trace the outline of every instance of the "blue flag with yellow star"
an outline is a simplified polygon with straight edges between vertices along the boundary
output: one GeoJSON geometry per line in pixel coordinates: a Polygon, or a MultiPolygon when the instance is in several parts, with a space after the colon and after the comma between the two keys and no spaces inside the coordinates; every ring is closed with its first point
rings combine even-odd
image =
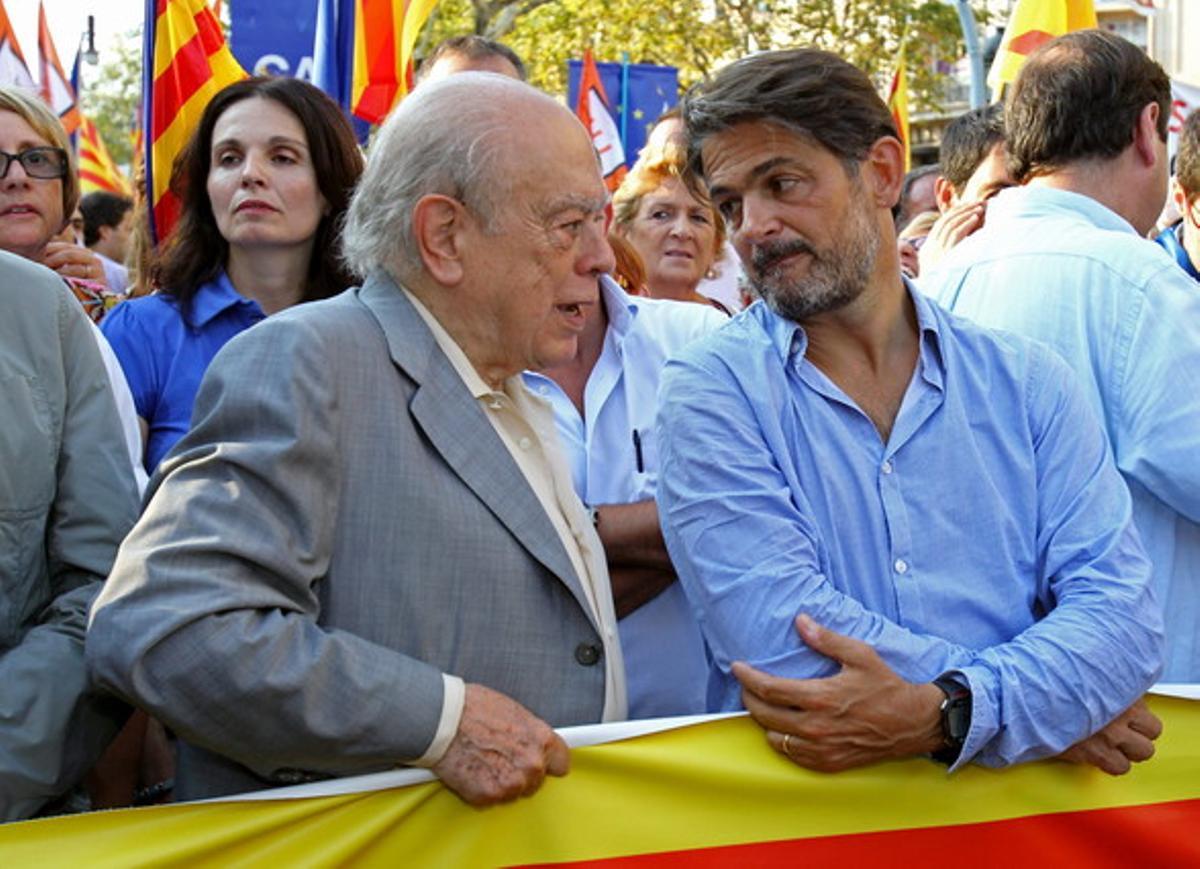
{"type": "MultiPolygon", "coordinates": [[[[611,102],[621,132],[627,166],[632,166],[644,144],[648,131],[660,115],[677,104],[679,98],[678,69],[674,67],[632,63],[596,62],[602,84],[611,102]]],[[[568,89],[567,106],[577,106],[583,60],[569,60],[568,65],[568,89]]]]}

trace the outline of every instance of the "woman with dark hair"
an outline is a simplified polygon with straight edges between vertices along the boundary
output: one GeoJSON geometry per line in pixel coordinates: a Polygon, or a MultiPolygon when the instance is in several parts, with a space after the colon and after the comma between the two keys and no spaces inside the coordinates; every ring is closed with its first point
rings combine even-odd
{"type": "Polygon", "coordinates": [[[146,469],[152,471],[189,426],[194,400],[207,365],[229,339],[267,316],[297,303],[332,296],[354,282],[338,260],[336,235],[364,162],[349,124],[338,107],[316,87],[291,78],[250,78],[225,87],[208,105],[193,136],[175,164],[171,184],[182,205],[179,221],[153,262],[150,275],[159,293],[120,304],[105,321],[104,330],[125,369],[146,434],[146,469]]]}

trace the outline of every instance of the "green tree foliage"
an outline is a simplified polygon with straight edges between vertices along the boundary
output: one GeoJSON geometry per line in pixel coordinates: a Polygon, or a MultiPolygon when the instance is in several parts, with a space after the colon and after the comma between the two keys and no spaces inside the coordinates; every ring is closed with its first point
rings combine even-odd
{"type": "MultiPolygon", "coordinates": [[[[441,0],[420,43],[426,49],[447,36],[473,31],[506,42],[527,61],[532,83],[554,93],[566,92],[566,60],[581,57],[584,47],[590,46],[598,60],[619,60],[626,51],[632,61],[678,66],[683,87],[712,73],[731,60],[757,50],[808,45],[835,51],[868,72],[882,85],[893,72],[902,35],[907,31],[906,50],[912,106],[917,111],[938,108],[946,78],[938,63],[954,62],[963,52],[960,25],[954,5],[938,0],[711,0],[661,0],[650,4],[639,0],[441,0]]],[[[981,6],[975,13],[982,23],[985,14],[981,6]]]]}
{"type": "Polygon", "coordinates": [[[142,92],[142,30],[138,28],[118,37],[103,53],[98,67],[83,66],[81,72],[82,79],[80,100],[83,110],[94,122],[115,162],[125,168],[131,165],[132,133],[142,92]]]}

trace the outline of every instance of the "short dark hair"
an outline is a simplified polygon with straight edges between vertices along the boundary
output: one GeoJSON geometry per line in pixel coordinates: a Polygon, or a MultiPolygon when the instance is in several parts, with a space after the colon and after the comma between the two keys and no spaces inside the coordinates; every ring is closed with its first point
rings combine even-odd
{"type": "Polygon", "coordinates": [[[699,177],[704,175],[701,152],[705,139],[740,123],[760,121],[778,124],[814,141],[842,160],[849,173],[854,174],[874,143],[883,136],[898,137],[892,116],[867,75],[841,57],[823,50],[802,48],[765,52],[740,59],[722,68],[713,78],[694,85],[683,97],[682,114],[688,135],[688,161],[699,177]]]}
{"type": "Polygon", "coordinates": [[[953,120],[944,130],[939,152],[939,162],[942,177],[960,194],[980,165],[996,145],[1005,142],[1004,108],[1001,102],[969,110],[953,120]]]}
{"type": "Polygon", "coordinates": [[[363,169],[363,159],[351,126],[339,106],[314,85],[289,77],[253,77],[236,82],[219,91],[206,107],[193,134],[175,162],[170,185],[182,205],[179,219],[150,266],[153,283],[178,300],[185,313],[200,286],[214,279],[227,262],[229,246],[218,230],[207,189],[214,129],[221,115],[237,102],[256,97],[275,101],[294,115],[304,129],[318,187],[329,208],[317,226],[306,282],[301,297],[305,301],[332,296],[355,282],[339,258],[337,240],[349,199],[363,169]]]}
{"type": "Polygon", "coordinates": [[[1171,101],[1170,80],[1160,66],[1132,43],[1107,31],[1094,29],[1073,32],[1052,40],[1034,52],[1022,67],[1006,104],[1006,122],[1009,170],[1017,184],[1077,160],[1114,158],[1131,145],[1138,117],[1149,102],[1159,105],[1158,133],[1165,142],[1171,101]]]}
{"type": "Polygon", "coordinates": [[[940,164],[929,164],[914,168],[907,172],[903,180],[899,197],[892,210],[893,221],[898,231],[904,228],[918,214],[911,211],[912,199],[912,192],[918,181],[924,178],[941,174],[940,164]]]}
{"type": "Polygon", "coordinates": [[[94,191],[83,196],[79,203],[79,208],[84,220],[84,244],[90,247],[99,240],[101,227],[116,227],[121,223],[127,212],[134,206],[131,198],[105,191],[94,191]]]}
{"type": "Polygon", "coordinates": [[[473,34],[468,34],[447,38],[437,45],[422,61],[416,75],[418,81],[425,77],[439,59],[448,55],[460,55],[472,60],[494,57],[502,58],[512,64],[516,70],[521,81],[527,81],[527,71],[524,63],[514,50],[501,42],[473,34]]]}
{"type": "Polygon", "coordinates": [[[1183,190],[1189,202],[1200,195],[1200,110],[1195,110],[1186,118],[1179,135],[1175,172],[1178,183],[1183,190]]]}

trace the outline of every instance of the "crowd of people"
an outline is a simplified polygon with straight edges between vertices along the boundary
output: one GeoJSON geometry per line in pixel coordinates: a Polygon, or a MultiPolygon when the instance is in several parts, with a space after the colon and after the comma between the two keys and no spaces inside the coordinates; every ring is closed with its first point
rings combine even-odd
{"type": "Polygon", "coordinates": [[[144,260],[144,204],[105,193],[79,198],[74,158],[59,121],[33,97],[0,88],[0,397],[4,402],[0,591],[0,819],[232,794],[403,765],[426,766],[466,802],[481,806],[529,795],[570,766],[558,726],[746,708],[774,749],[805,768],[832,772],[902,756],[998,767],[1051,756],[1118,774],[1151,757],[1162,725],[1141,699],[1154,681],[1200,681],[1200,114],[1185,122],[1173,182],[1166,152],[1170,83],[1157,63],[1119,36],[1091,29],[1052,40],[1029,58],[1003,104],[970,111],[947,128],[938,166],[908,174],[893,119],[866,74],[832,53],[805,48],[748,55],[696,85],[658,125],[618,191],[608,196],[589,133],[562,104],[526,83],[523,61],[500,43],[464,36],[439,45],[363,156],[338,105],[302,80],[251,77],[213,96],[170,180],[183,206],[177,228],[144,260]],[[1181,221],[1157,225],[1168,200],[1181,221]]]}

